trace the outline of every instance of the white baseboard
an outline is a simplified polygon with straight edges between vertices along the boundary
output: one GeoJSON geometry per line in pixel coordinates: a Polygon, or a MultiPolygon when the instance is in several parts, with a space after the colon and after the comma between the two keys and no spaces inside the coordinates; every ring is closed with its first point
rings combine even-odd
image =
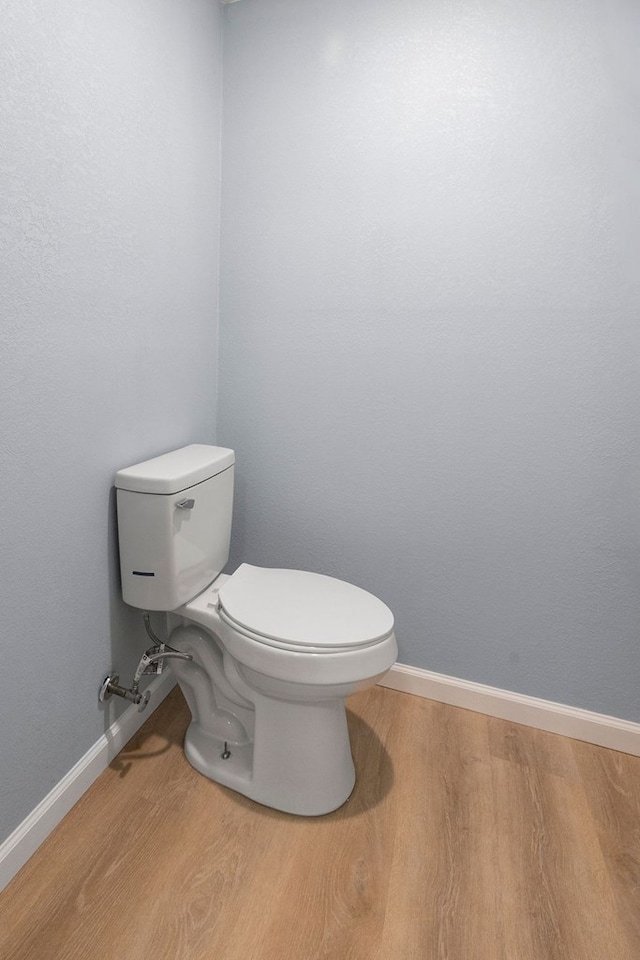
{"type": "MultiPolygon", "coordinates": [[[[640,724],[456,678],[397,663],[380,682],[384,687],[415,695],[634,755],[640,757],[640,724]]],[[[124,712],[17,828],[0,846],[0,890],[2,890],[151,714],[139,712],[133,704],[124,712]]],[[[175,675],[167,671],[149,684],[152,694],[151,706],[155,709],[175,685],[175,675]]]]}
{"type": "Polygon", "coordinates": [[[159,705],[175,685],[175,677],[170,670],[151,681],[148,687],[152,694],[149,712],[139,712],[137,706],[131,705],[123,713],[26,818],[0,846],[0,891],[4,888],[74,805],[159,705]]]}
{"type": "Polygon", "coordinates": [[[460,679],[397,663],[380,682],[385,687],[499,718],[630,754],[640,757],[640,723],[633,722],[460,679]]]}

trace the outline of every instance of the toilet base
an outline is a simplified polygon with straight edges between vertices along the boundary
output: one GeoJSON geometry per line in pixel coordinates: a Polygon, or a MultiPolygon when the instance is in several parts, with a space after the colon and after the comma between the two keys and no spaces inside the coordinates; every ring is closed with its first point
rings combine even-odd
{"type": "Polygon", "coordinates": [[[350,748],[344,700],[309,703],[278,701],[258,694],[256,698],[256,736],[254,741],[241,745],[228,744],[228,755],[223,741],[208,733],[194,720],[188,728],[184,743],[185,755],[194,768],[210,779],[255,801],[280,811],[305,816],[323,815],[337,809],[349,798],[355,783],[355,770],[350,748]]]}
{"type": "Polygon", "coordinates": [[[184,742],[185,755],[191,765],[199,772],[210,779],[245,795],[251,780],[251,772],[253,764],[253,743],[241,745],[227,745],[226,751],[224,742],[206,733],[197,721],[192,721],[187,730],[184,742]]]}

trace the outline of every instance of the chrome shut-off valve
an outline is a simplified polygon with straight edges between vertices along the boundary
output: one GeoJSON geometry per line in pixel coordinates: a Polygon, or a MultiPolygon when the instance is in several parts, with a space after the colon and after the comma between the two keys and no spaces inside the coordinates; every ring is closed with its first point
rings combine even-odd
{"type": "Polygon", "coordinates": [[[192,656],[177,650],[158,639],[150,627],[149,614],[145,610],[143,617],[146,629],[154,644],[146,650],[142,656],[136,669],[131,687],[127,688],[120,685],[118,674],[110,674],[104,679],[99,690],[99,702],[105,702],[115,695],[123,698],[137,705],[140,713],[146,708],[151,696],[150,690],[140,692],[139,685],[142,675],[157,672],[152,668],[157,664],[161,665],[166,659],[179,659],[191,662],[192,656]]]}
{"type": "Polygon", "coordinates": [[[140,713],[145,710],[151,697],[151,693],[148,689],[143,692],[129,688],[122,687],[119,683],[119,675],[114,674],[106,676],[99,690],[99,702],[107,702],[114,695],[119,696],[137,705],[140,713]]]}

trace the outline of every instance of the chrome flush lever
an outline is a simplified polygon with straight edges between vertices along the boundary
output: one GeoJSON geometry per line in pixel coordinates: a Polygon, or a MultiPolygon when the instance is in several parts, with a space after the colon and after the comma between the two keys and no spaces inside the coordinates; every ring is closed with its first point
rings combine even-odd
{"type": "Polygon", "coordinates": [[[185,499],[175,503],[175,508],[180,509],[189,510],[193,508],[195,504],[195,499],[185,499]]]}

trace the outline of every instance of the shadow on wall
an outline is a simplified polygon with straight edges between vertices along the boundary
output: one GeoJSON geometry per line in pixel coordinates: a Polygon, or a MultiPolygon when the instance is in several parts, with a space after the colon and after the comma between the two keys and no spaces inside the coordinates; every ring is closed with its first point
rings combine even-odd
{"type": "MultiPolygon", "coordinates": [[[[108,574],[110,605],[109,621],[110,625],[110,662],[106,666],[106,673],[119,673],[123,686],[130,686],[136,669],[143,653],[151,644],[144,627],[141,611],[128,605],[122,600],[117,523],[116,488],[112,487],[109,494],[108,509],[108,574]]],[[[104,714],[104,728],[106,732],[114,721],[120,716],[129,705],[128,701],[113,696],[108,702],[99,705],[104,714]]],[[[166,636],[166,626],[164,613],[157,613],[152,619],[152,628],[161,637],[166,636]]],[[[96,679],[96,695],[99,683],[104,678],[100,677],[96,679]]],[[[147,685],[143,679],[141,690],[147,685]]]]}

